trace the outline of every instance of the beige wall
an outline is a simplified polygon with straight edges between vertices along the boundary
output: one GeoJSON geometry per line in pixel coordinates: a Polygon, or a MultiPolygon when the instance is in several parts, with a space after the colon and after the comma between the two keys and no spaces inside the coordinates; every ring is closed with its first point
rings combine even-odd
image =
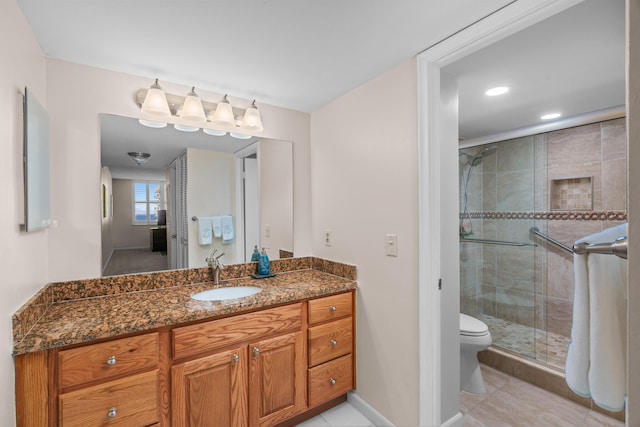
{"type": "Polygon", "coordinates": [[[111,237],[114,249],[123,249],[146,248],[150,248],[150,226],[146,225],[133,225],[132,220],[132,216],[133,208],[132,204],[133,194],[133,181],[126,179],[113,179],[113,218],[112,233],[111,237]]]}
{"type": "Polygon", "coordinates": [[[15,0],[0,0],[0,87],[0,144],[2,151],[0,158],[0,198],[2,205],[0,212],[0,232],[2,243],[0,251],[0,269],[2,276],[0,283],[0,311],[2,318],[0,333],[0,425],[9,426],[14,424],[15,412],[13,361],[11,357],[12,347],[11,316],[24,302],[47,282],[49,265],[48,243],[50,231],[26,233],[20,230],[19,224],[23,223],[22,144],[22,97],[25,85],[47,108],[45,85],[45,58],[15,0]]]}
{"type": "Polygon", "coordinates": [[[237,236],[237,226],[235,184],[235,158],[233,154],[197,149],[187,149],[187,213],[189,232],[189,268],[206,267],[206,259],[213,249],[218,249],[218,254],[225,252],[224,256],[220,259],[223,264],[237,263],[235,259],[237,236]],[[234,228],[234,240],[229,244],[223,244],[222,238],[212,238],[212,245],[200,245],[198,238],[198,223],[190,220],[191,216],[204,217],[218,216],[221,215],[232,215],[234,228]]]}
{"type": "Polygon", "coordinates": [[[358,394],[390,421],[400,426],[414,426],[418,424],[418,301],[417,164],[417,97],[416,62],[413,58],[312,113],[312,209],[313,255],[356,264],[360,289],[358,293],[357,319],[358,325],[357,344],[358,394]],[[385,257],[385,237],[386,233],[397,234],[398,257],[385,257]],[[332,233],[332,246],[324,246],[324,232],[328,228],[332,233]]]}

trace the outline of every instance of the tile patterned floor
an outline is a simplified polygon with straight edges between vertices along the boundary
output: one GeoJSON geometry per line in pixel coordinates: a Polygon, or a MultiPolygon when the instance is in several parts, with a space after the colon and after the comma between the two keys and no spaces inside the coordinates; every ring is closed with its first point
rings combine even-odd
{"type": "Polygon", "coordinates": [[[568,345],[571,338],[543,330],[535,329],[535,338],[533,328],[487,315],[481,314],[477,317],[487,324],[491,333],[493,344],[516,353],[522,354],[538,361],[560,369],[564,369],[568,345]]]}
{"type": "Polygon", "coordinates": [[[551,427],[617,427],[625,424],[564,398],[508,375],[485,365],[481,365],[484,380],[487,392],[481,395],[461,392],[461,410],[464,415],[464,427],[536,427],[540,426],[551,427]]]}
{"type": "Polygon", "coordinates": [[[345,402],[337,406],[324,412],[321,414],[302,423],[297,425],[297,427],[375,427],[373,423],[370,421],[349,403],[345,402]]]}

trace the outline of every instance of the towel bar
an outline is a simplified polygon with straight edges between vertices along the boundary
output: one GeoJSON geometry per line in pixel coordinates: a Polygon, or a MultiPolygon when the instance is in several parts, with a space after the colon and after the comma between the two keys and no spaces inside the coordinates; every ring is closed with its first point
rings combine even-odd
{"type": "Polygon", "coordinates": [[[624,259],[627,259],[627,250],[628,246],[627,241],[627,236],[619,238],[612,242],[604,243],[596,243],[592,244],[582,243],[576,244],[571,248],[548,236],[540,232],[537,227],[531,227],[529,232],[544,239],[566,251],[571,253],[582,254],[590,253],[605,254],[612,254],[624,259]]]}

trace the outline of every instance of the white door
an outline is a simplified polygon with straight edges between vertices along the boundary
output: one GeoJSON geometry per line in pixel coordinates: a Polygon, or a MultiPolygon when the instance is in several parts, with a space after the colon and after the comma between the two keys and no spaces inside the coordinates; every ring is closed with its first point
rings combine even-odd
{"type": "Polygon", "coordinates": [[[259,201],[258,166],[258,162],[256,158],[243,158],[244,168],[244,178],[243,182],[244,204],[245,258],[245,262],[249,262],[255,246],[260,249],[260,222],[259,214],[260,206],[259,201]]]}

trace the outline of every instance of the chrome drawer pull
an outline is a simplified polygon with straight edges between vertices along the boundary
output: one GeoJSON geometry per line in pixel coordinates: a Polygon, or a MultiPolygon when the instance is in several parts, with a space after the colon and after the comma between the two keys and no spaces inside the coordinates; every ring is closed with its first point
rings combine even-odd
{"type": "Polygon", "coordinates": [[[337,341],[332,339],[330,341],[331,346],[334,347],[337,345],[337,341]]]}
{"type": "Polygon", "coordinates": [[[117,414],[117,411],[116,407],[112,407],[108,412],[107,417],[111,419],[116,418],[117,414]]]}
{"type": "Polygon", "coordinates": [[[252,352],[254,356],[258,356],[260,354],[260,350],[256,347],[254,347],[252,352]]]}
{"type": "Polygon", "coordinates": [[[330,385],[334,385],[338,382],[333,378],[330,378],[329,381],[330,385]]]}
{"type": "Polygon", "coordinates": [[[332,306],[329,307],[330,312],[332,312],[332,313],[337,311],[337,307],[332,305],[332,306]]]}
{"type": "Polygon", "coordinates": [[[116,365],[117,361],[115,356],[111,355],[107,360],[107,365],[112,366],[116,365]]]}
{"type": "Polygon", "coordinates": [[[239,362],[239,358],[238,354],[234,354],[232,357],[232,361],[233,363],[237,363],[239,362]]]}

